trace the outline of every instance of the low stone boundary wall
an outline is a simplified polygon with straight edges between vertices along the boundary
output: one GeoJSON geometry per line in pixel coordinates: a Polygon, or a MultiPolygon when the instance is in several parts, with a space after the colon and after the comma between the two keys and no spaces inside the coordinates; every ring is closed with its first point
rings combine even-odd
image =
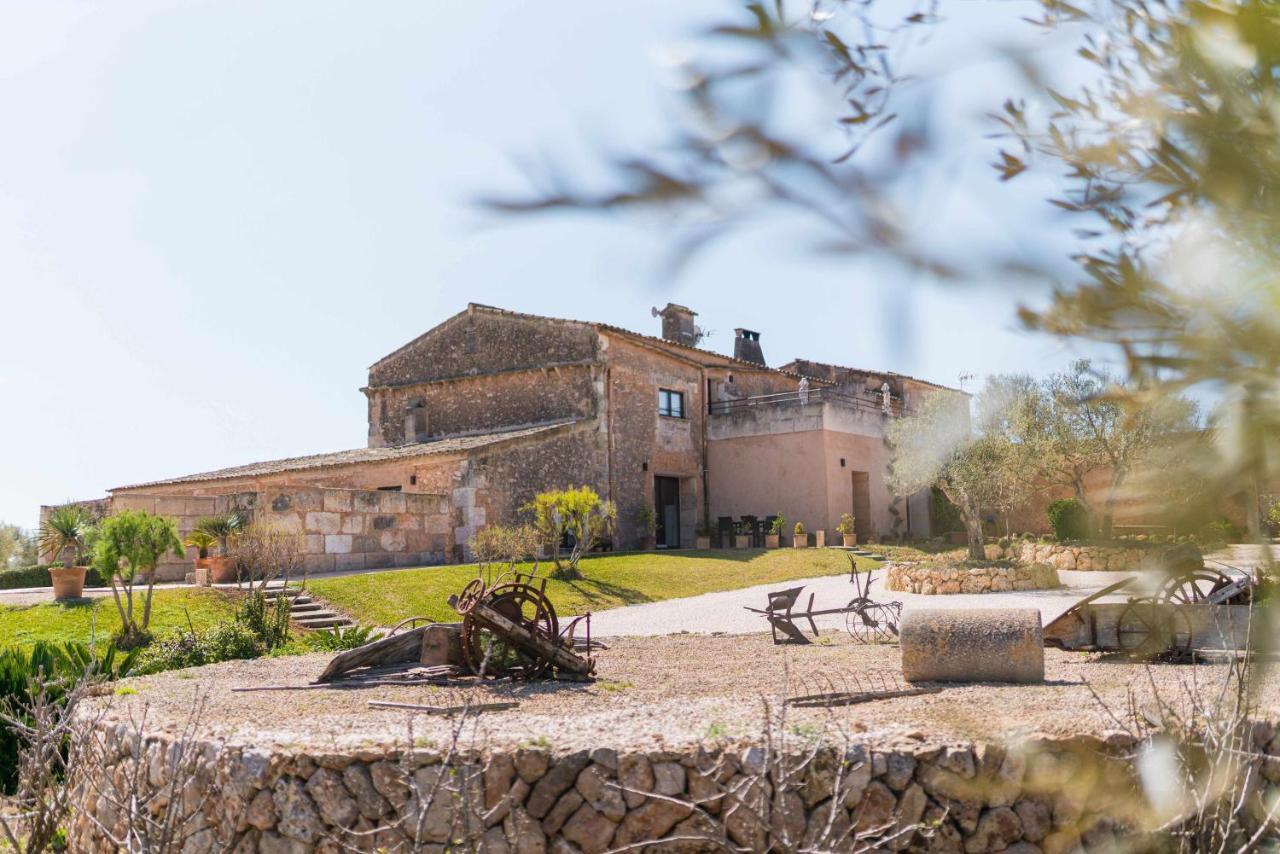
{"type": "Polygon", "coordinates": [[[1009,567],[959,567],[933,562],[890,564],[887,570],[885,590],[930,595],[938,594],[983,593],[1023,590],[1052,589],[1061,586],[1055,567],[1040,563],[1009,567]]]}
{"type": "MultiPolygon", "coordinates": [[[[1011,560],[1023,563],[1039,563],[1063,570],[1088,571],[1117,571],[1159,568],[1165,556],[1171,552],[1172,546],[1131,547],[1093,544],[1079,545],[1017,540],[1007,545],[987,543],[986,554],[989,560],[1011,560]]],[[[1177,548],[1189,550],[1190,554],[1198,554],[1194,547],[1183,544],[1177,548]]]]}
{"type": "MultiPolygon", "coordinates": [[[[70,827],[72,851],[116,851],[106,832],[118,839],[147,821],[179,829],[173,851],[299,852],[479,850],[497,852],[601,852],[612,848],[657,851],[717,851],[728,843],[753,850],[848,850],[880,840],[878,850],[1017,851],[1109,850],[1117,837],[1154,822],[1132,764],[1137,744],[1128,734],[1060,739],[1037,737],[1014,745],[939,743],[914,735],[888,745],[850,743],[810,751],[797,739],[774,742],[772,751],[747,745],[732,749],[626,752],[605,748],[558,755],[542,748],[442,753],[424,749],[402,752],[371,747],[341,752],[274,751],[201,742],[183,745],[120,725],[99,729],[104,759],[76,794],[81,810],[70,827]]],[[[1257,725],[1254,738],[1272,757],[1280,754],[1273,727],[1257,725]]],[[[1261,763],[1266,783],[1280,782],[1280,758],[1261,763]]]]}

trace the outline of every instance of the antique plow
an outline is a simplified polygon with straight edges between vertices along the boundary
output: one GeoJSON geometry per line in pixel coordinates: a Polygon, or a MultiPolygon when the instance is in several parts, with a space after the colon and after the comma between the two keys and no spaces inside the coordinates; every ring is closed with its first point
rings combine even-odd
{"type": "Polygon", "coordinates": [[[763,609],[744,606],[747,610],[764,616],[769,623],[774,643],[810,644],[810,640],[796,623],[797,620],[807,621],[814,637],[821,636],[814,618],[830,615],[845,614],[845,628],[852,638],[862,643],[890,642],[897,638],[902,604],[898,602],[881,603],[870,599],[871,575],[857,572],[853,559],[850,580],[855,586],[856,596],[843,607],[814,610],[815,594],[811,593],[806,608],[800,612],[794,608],[804,589],[803,586],[768,592],[768,605],[763,609]]]}

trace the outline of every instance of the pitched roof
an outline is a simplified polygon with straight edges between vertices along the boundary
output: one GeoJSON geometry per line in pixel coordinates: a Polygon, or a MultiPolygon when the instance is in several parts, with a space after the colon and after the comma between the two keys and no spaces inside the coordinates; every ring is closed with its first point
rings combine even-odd
{"type": "Polygon", "coordinates": [[[251,477],[371,462],[379,462],[453,453],[460,453],[503,442],[540,434],[577,422],[567,420],[536,426],[464,436],[448,437],[421,443],[379,448],[360,448],[342,451],[260,462],[174,478],[112,488],[109,492],[147,487],[251,477]]]}

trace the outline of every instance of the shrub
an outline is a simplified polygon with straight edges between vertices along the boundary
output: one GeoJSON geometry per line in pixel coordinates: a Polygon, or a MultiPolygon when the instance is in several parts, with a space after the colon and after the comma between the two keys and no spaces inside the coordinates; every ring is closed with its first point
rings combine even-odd
{"type": "Polygon", "coordinates": [[[63,558],[65,553],[69,566],[79,565],[81,558],[92,551],[97,519],[86,507],[76,504],[69,504],[52,509],[39,528],[37,540],[40,553],[49,555],[56,560],[63,558]]]}
{"type": "Polygon", "coordinates": [[[357,625],[344,628],[335,626],[332,630],[322,630],[309,633],[303,638],[303,642],[308,649],[319,651],[331,651],[335,652],[354,649],[367,644],[372,638],[374,629],[370,626],[361,626],[357,625]]]}
{"type": "Polygon", "coordinates": [[[786,528],[787,522],[786,517],[779,511],[772,524],[769,533],[781,536],[786,528]]]}
{"type": "Polygon", "coordinates": [[[856,526],[855,517],[849,513],[844,513],[841,517],[839,525],[837,527],[837,532],[843,535],[851,535],[856,533],[856,526]]]}
{"type": "Polygon", "coordinates": [[[253,590],[242,602],[235,619],[236,624],[252,634],[266,651],[271,651],[287,642],[291,604],[289,599],[282,590],[272,599],[262,587],[253,590]]]}
{"type": "Polygon", "coordinates": [[[1210,548],[1218,547],[1239,539],[1239,530],[1231,521],[1223,516],[1204,525],[1197,534],[1196,538],[1203,547],[1210,548]]]}
{"type": "Polygon", "coordinates": [[[149,624],[154,584],[154,569],[160,558],[171,552],[180,558],[185,554],[178,537],[174,519],[141,511],[125,510],[102,521],[94,557],[94,565],[110,582],[121,622],[121,629],[117,640],[122,647],[128,648],[142,645],[150,641],[149,624]],[[140,619],[135,613],[133,592],[135,585],[140,578],[145,581],[146,591],[140,619]],[[117,579],[122,583],[123,598],[115,591],[117,579]]]}
{"type": "Polygon", "coordinates": [[[614,502],[603,500],[591,487],[585,486],[542,492],[521,508],[532,515],[532,524],[550,548],[555,566],[551,576],[563,580],[574,580],[582,577],[577,568],[580,557],[613,531],[617,515],[614,502]],[[571,543],[568,557],[561,559],[561,542],[568,537],[571,543]]]}
{"type": "Polygon", "coordinates": [[[1048,519],[1054,531],[1055,538],[1060,541],[1088,539],[1090,530],[1088,513],[1083,504],[1074,498],[1055,500],[1047,509],[1048,519]]]}
{"type": "MultiPolygon", "coordinates": [[[[57,644],[41,641],[28,648],[14,647],[0,651],[0,712],[25,720],[32,698],[32,689],[41,683],[54,702],[63,703],[67,691],[79,680],[106,681],[121,678],[135,670],[138,656],[136,651],[123,656],[119,655],[114,644],[108,644],[100,657],[86,644],[71,642],[57,644]]],[[[0,726],[0,792],[12,792],[16,782],[19,736],[11,726],[0,726]]]]}
{"type": "Polygon", "coordinates": [[[152,673],[216,663],[222,661],[252,659],[262,655],[263,647],[257,636],[245,626],[235,622],[223,624],[207,632],[187,632],[175,633],[156,640],[144,651],[140,669],[144,673],[152,673]]]}
{"type": "Polygon", "coordinates": [[[802,522],[796,522],[794,526],[793,533],[796,536],[805,536],[807,533],[805,526],[802,522]]]}

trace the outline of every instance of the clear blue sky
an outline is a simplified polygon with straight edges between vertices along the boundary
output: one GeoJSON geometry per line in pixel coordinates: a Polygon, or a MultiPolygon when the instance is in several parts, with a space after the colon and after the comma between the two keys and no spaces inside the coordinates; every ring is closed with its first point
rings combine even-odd
{"type": "MultiPolygon", "coordinates": [[[[472,301],[657,331],[648,309],[672,301],[690,305],[715,333],[707,346],[731,353],[734,326],[759,329],[766,356],[774,365],[798,356],[899,371],[954,385],[961,373],[1054,369],[1070,356],[1064,347],[1016,332],[1007,294],[934,288],[876,264],[814,259],[787,236],[749,235],[717,246],[673,279],[662,274],[663,231],[605,219],[494,220],[473,207],[477,195],[525,188],[519,159],[549,155],[565,163],[586,163],[598,145],[637,145],[658,138],[666,107],[652,60],[655,48],[679,39],[726,4],[647,0],[476,3],[204,2],[63,3],[51,1],[0,5],[0,107],[7,129],[0,137],[0,400],[0,519],[33,525],[39,504],[100,496],[109,487],[263,459],[357,447],[365,442],[366,366],[472,301]]],[[[947,167],[946,212],[967,227],[999,232],[989,205],[997,186],[981,160],[947,167]]],[[[966,85],[949,109],[975,114],[974,88],[966,85]]]]}

